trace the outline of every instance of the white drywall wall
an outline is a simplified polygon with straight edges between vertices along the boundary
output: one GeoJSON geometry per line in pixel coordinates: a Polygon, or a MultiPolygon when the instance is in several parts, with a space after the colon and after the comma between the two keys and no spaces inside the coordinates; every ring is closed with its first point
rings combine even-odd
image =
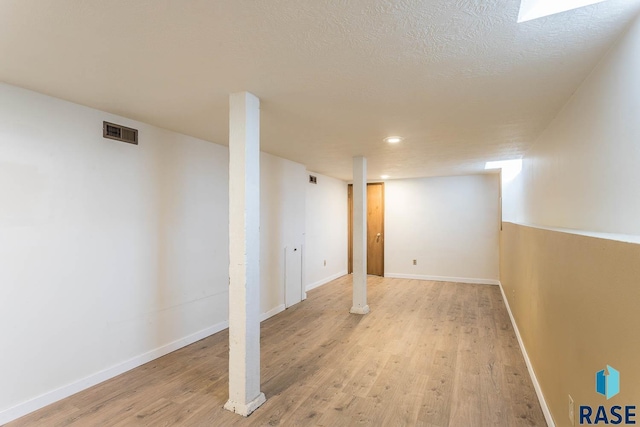
{"type": "Polygon", "coordinates": [[[261,271],[261,308],[264,313],[281,311],[284,307],[285,255],[284,251],[285,247],[297,246],[299,248],[304,245],[305,221],[305,201],[306,169],[303,165],[268,154],[262,152],[261,159],[261,257],[260,261],[261,271]]]}
{"type": "Polygon", "coordinates": [[[312,289],[336,278],[347,274],[348,205],[347,194],[347,183],[343,181],[316,173],[310,172],[308,173],[317,177],[317,184],[306,184],[306,244],[305,248],[307,289],[312,289]]]}
{"type": "Polygon", "coordinates": [[[499,178],[497,174],[481,174],[477,175],[396,180],[385,182],[385,276],[394,277],[435,278],[483,283],[496,283],[499,278],[499,178]],[[417,265],[411,264],[415,258],[417,265]]]}
{"type": "Polygon", "coordinates": [[[228,157],[227,148],[3,84],[0,89],[0,328],[4,343],[0,355],[0,411],[107,369],[227,320],[228,294],[228,157]],[[102,138],[103,119],[139,129],[139,146],[102,138]]]}
{"type": "MultiPolygon", "coordinates": [[[[0,424],[225,328],[228,320],[228,148],[4,84],[0,84],[0,335],[4,340],[0,357],[0,424]],[[102,138],[102,120],[139,129],[140,145],[136,146],[102,138]]],[[[261,305],[264,319],[283,309],[284,244],[303,244],[306,173],[304,166],[265,154],[261,156],[262,193],[261,198],[261,305]]]]}
{"type": "Polygon", "coordinates": [[[536,142],[523,159],[523,169],[520,175],[504,192],[505,220],[554,227],[561,227],[611,233],[640,234],[640,119],[640,55],[640,19],[638,19],[595,69],[536,142]]]}

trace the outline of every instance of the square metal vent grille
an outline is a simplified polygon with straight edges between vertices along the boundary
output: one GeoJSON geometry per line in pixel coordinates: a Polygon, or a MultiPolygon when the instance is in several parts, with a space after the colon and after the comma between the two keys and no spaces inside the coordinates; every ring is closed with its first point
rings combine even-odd
{"type": "Polygon", "coordinates": [[[138,130],[111,123],[104,121],[103,124],[103,137],[106,138],[128,143],[138,145],[138,130]]]}

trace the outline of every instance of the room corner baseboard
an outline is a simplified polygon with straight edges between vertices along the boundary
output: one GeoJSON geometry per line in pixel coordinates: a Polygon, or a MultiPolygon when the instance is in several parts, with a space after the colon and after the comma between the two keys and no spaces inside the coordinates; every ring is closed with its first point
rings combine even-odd
{"type": "Polygon", "coordinates": [[[498,285],[500,284],[499,280],[491,279],[474,278],[456,277],[441,276],[423,275],[419,275],[399,273],[385,273],[383,277],[393,278],[412,279],[421,280],[436,281],[449,282],[462,283],[475,284],[498,285]]]}
{"type": "Polygon", "coordinates": [[[285,304],[281,304],[272,309],[267,312],[263,313],[261,316],[261,322],[266,320],[276,315],[285,310],[286,307],[285,304]]]}
{"type": "Polygon", "coordinates": [[[51,391],[7,409],[0,411],[0,426],[7,423],[88,388],[112,378],[202,339],[228,328],[228,321],[224,321],[182,338],[152,350],[121,363],[91,375],[72,383],[51,391]]]}
{"type": "Polygon", "coordinates": [[[498,284],[508,313],[523,356],[530,376],[546,421],[549,427],[555,427],[555,424],[549,408],[544,397],[540,384],[537,378],[523,341],[516,323],[507,298],[501,283],[499,282],[498,284]]]}
{"type": "Polygon", "coordinates": [[[306,291],[308,291],[316,288],[332,281],[343,276],[347,275],[347,271],[345,270],[324,278],[318,281],[313,283],[306,286],[306,291]]]}

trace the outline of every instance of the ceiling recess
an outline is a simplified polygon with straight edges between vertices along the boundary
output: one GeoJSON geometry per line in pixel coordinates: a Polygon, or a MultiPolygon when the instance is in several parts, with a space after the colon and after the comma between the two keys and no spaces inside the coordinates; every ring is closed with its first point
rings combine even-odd
{"type": "Polygon", "coordinates": [[[521,0],[521,4],[518,19],[518,23],[524,22],[551,15],[583,7],[602,2],[607,0],[521,0]]]}

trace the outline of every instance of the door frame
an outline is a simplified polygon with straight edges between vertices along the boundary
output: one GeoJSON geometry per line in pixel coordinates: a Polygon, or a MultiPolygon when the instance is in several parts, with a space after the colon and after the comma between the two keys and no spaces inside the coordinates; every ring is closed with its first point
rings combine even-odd
{"type": "MultiPolygon", "coordinates": [[[[348,208],[348,265],[348,274],[353,273],[353,193],[353,184],[348,184],[348,208]]],[[[373,183],[367,183],[367,187],[377,185],[381,185],[382,211],[381,209],[382,221],[382,234],[383,238],[382,253],[382,277],[384,277],[385,267],[385,230],[385,187],[384,182],[375,182],[373,183]]],[[[367,191],[367,200],[368,198],[368,189],[367,191]]],[[[367,202],[367,211],[369,207],[367,202]]],[[[367,243],[368,241],[368,235],[367,237],[367,243]]]]}

